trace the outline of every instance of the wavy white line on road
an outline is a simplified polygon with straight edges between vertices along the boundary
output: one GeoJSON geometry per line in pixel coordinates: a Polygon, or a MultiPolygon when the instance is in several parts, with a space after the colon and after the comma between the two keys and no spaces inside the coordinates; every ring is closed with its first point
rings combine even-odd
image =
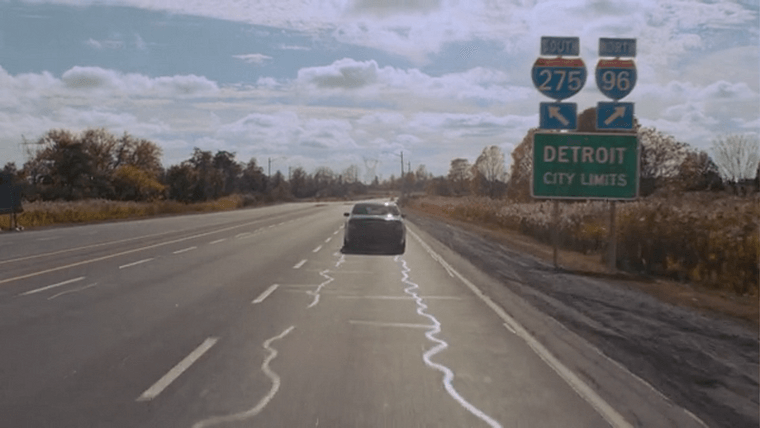
{"type": "Polygon", "coordinates": [[[323,287],[330,283],[334,281],[334,278],[328,275],[329,270],[320,271],[320,275],[327,280],[321,283],[320,283],[314,291],[307,291],[307,294],[314,296],[314,300],[306,308],[311,308],[317,305],[320,299],[320,293],[323,287]]]}
{"type": "Polygon", "coordinates": [[[230,422],[240,422],[255,416],[260,413],[277,393],[281,384],[281,380],[277,373],[270,369],[269,365],[272,360],[277,357],[278,351],[270,346],[272,342],[282,339],[296,327],[291,325],[290,327],[278,335],[266,340],[262,346],[269,352],[262,365],[261,369],[272,382],[272,386],[267,394],[252,408],[246,411],[229,415],[212,417],[198,422],[193,425],[193,428],[203,428],[230,422]]]}
{"type": "Polygon", "coordinates": [[[409,278],[409,273],[411,270],[404,259],[399,256],[395,256],[395,261],[400,261],[402,265],[402,282],[410,286],[403,290],[408,294],[416,301],[418,314],[430,320],[432,325],[425,334],[428,339],[436,345],[423,354],[423,359],[426,365],[443,373],[443,382],[445,389],[450,396],[469,412],[483,421],[493,428],[502,428],[501,424],[470,403],[460,395],[452,385],[455,376],[453,371],[446,366],[432,361],[431,358],[448,347],[448,343],[445,341],[435,336],[441,332],[441,325],[436,317],[426,312],[427,306],[415,290],[419,290],[419,285],[413,282],[409,278]]]}
{"type": "MultiPolygon", "coordinates": [[[[539,342],[522,327],[514,318],[507,314],[505,310],[495,303],[471,282],[452,267],[414,232],[408,231],[411,235],[425,250],[433,259],[437,261],[448,271],[452,273],[477,296],[495,313],[503,320],[506,328],[523,339],[539,357],[561,377],[573,390],[596,410],[610,425],[616,428],[632,428],[631,424],[609,404],[602,398],[588,385],[564,365],[555,357],[539,342]]],[[[698,423],[705,424],[691,413],[687,411],[698,423]]],[[[631,374],[628,370],[618,364],[625,371],[631,374]]]]}

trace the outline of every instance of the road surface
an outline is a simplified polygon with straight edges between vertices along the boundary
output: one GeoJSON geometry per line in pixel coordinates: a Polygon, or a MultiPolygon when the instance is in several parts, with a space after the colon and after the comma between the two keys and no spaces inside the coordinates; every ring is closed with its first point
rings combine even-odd
{"type": "Polygon", "coordinates": [[[409,223],[407,251],[403,256],[343,254],[341,250],[345,203],[302,203],[213,214],[183,216],[3,234],[0,239],[0,407],[3,426],[24,427],[490,427],[700,426],[699,421],[562,327],[518,300],[495,301],[479,292],[478,284],[490,279],[409,223]]]}

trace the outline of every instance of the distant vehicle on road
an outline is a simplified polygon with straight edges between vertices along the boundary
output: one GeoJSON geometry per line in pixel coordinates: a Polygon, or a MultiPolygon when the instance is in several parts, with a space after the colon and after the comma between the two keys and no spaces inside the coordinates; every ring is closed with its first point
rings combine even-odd
{"type": "Polygon", "coordinates": [[[392,254],[401,254],[405,253],[406,235],[406,229],[403,218],[405,217],[400,211],[397,205],[391,202],[378,203],[365,202],[355,204],[350,213],[343,213],[347,218],[345,223],[343,252],[370,252],[384,249],[392,254]]]}

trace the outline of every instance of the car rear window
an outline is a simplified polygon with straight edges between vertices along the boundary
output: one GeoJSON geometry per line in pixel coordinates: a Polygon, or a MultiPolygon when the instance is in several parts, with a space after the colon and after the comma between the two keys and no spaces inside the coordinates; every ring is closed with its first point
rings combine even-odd
{"type": "Polygon", "coordinates": [[[356,204],[352,210],[352,214],[367,215],[399,215],[400,213],[396,206],[388,205],[356,204]]]}

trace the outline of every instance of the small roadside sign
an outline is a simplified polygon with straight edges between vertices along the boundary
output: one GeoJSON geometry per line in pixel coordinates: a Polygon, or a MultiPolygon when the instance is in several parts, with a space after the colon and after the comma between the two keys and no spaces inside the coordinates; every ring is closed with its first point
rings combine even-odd
{"type": "Polygon", "coordinates": [[[584,86],[587,76],[587,72],[585,64],[581,58],[543,58],[539,57],[534,64],[532,70],[532,79],[537,89],[543,94],[558,101],[569,98],[579,92],[584,86]]]}
{"type": "Polygon", "coordinates": [[[606,57],[629,57],[631,58],[636,56],[636,38],[599,38],[599,56],[606,57]]]}
{"type": "Polygon", "coordinates": [[[580,44],[579,37],[553,37],[541,36],[541,55],[548,56],[579,56],[580,48],[580,44]]]}
{"type": "Polygon", "coordinates": [[[628,200],[637,198],[639,178],[639,147],[637,134],[618,134],[538,132],[534,134],[533,149],[533,177],[531,189],[532,196],[536,198],[559,199],[595,199],[628,200]]]}
{"type": "Polygon", "coordinates": [[[540,105],[540,129],[554,129],[577,130],[577,103],[554,103],[542,102],[540,105]]]}
{"type": "Polygon", "coordinates": [[[597,103],[596,118],[597,116],[596,128],[600,130],[633,130],[634,108],[634,103],[602,102],[597,103]]]}

